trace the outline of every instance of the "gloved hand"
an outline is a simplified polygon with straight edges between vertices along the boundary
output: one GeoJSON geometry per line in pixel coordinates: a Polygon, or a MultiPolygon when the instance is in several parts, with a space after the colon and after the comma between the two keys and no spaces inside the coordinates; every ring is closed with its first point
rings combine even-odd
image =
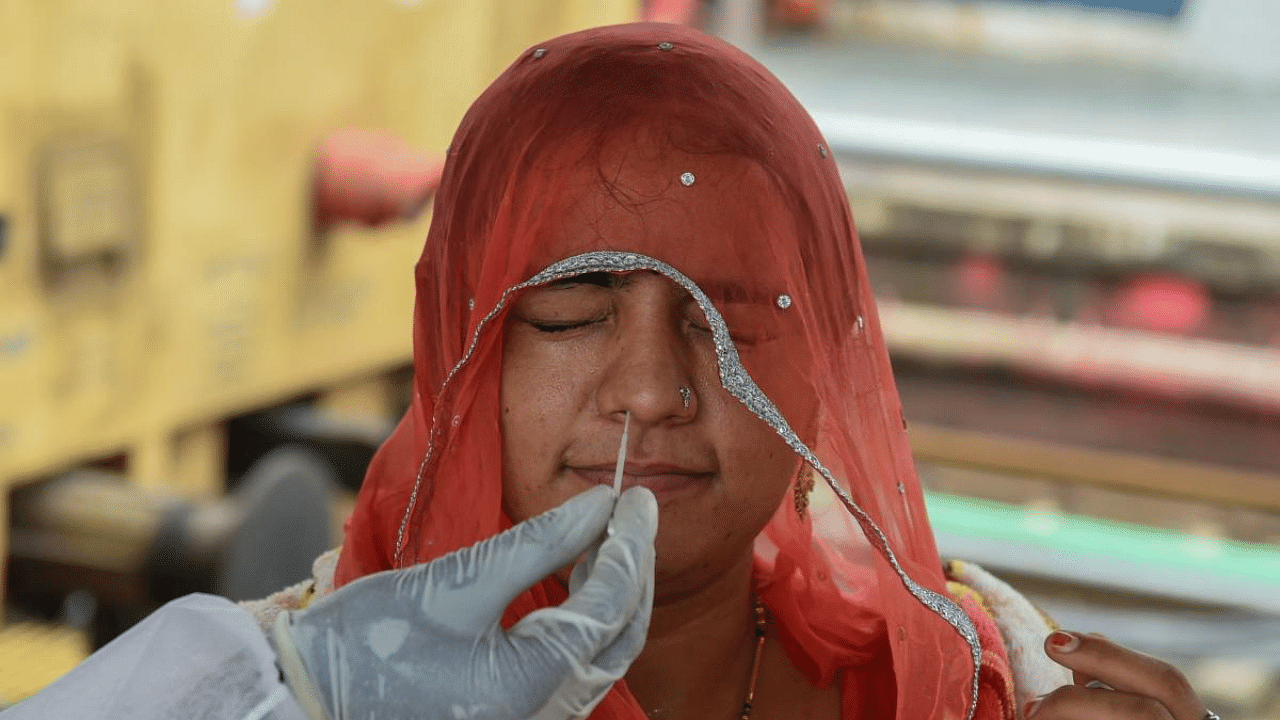
{"type": "Polygon", "coordinates": [[[422,565],[363,577],[299,612],[280,615],[272,633],[282,671],[299,704],[316,720],[347,720],[353,718],[563,719],[586,717],[643,649],[652,607],[657,504],[650,490],[630,488],[615,502],[611,489],[599,486],[494,537],[422,565]],[[536,610],[506,631],[500,625],[501,614],[515,596],[586,552],[588,556],[574,574],[569,598],[560,606],[536,610]]]}

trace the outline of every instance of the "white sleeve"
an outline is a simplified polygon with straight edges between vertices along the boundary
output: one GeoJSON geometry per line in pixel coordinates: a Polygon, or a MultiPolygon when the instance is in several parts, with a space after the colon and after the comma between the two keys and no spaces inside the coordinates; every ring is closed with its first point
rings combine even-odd
{"type": "Polygon", "coordinates": [[[1058,627],[1018,591],[974,563],[952,560],[949,566],[952,576],[978,593],[988,608],[1000,632],[1009,658],[1018,708],[1024,707],[1030,701],[1061,686],[1073,684],[1071,671],[1051,660],[1045,652],[1043,645],[1046,637],[1058,627]]]}
{"type": "Polygon", "coordinates": [[[55,718],[70,720],[184,720],[188,718],[207,718],[211,720],[307,720],[280,679],[273,650],[251,614],[234,603],[216,595],[192,594],[169,603],[115,639],[38,694],[1,713],[2,720],[29,720],[55,718]]]}

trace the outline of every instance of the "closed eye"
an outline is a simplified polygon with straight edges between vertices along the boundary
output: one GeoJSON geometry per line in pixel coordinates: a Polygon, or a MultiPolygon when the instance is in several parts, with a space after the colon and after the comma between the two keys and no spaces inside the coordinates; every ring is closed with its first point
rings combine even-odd
{"type": "Polygon", "coordinates": [[[537,330],[541,332],[550,333],[562,332],[585,326],[589,323],[546,323],[530,322],[529,324],[537,330]]]}
{"type": "Polygon", "coordinates": [[[533,319],[525,319],[525,322],[539,332],[550,333],[560,333],[589,326],[600,322],[604,320],[606,316],[602,315],[599,317],[595,317],[584,320],[567,320],[545,321],[533,319]]]}

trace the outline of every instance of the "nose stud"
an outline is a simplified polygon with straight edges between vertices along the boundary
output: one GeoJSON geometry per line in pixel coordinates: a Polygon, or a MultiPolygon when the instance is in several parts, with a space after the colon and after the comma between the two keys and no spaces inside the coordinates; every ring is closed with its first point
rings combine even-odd
{"type": "Polygon", "coordinates": [[[686,385],[682,385],[677,388],[684,408],[689,408],[691,404],[692,392],[691,388],[686,385]]]}

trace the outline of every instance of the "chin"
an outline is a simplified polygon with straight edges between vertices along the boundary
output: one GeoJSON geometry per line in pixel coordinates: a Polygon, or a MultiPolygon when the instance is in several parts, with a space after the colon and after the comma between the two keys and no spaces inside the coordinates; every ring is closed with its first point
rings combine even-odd
{"type": "Polygon", "coordinates": [[[664,512],[659,521],[659,531],[656,543],[655,576],[655,597],[678,598],[706,587],[739,569],[748,576],[752,563],[755,533],[747,536],[736,528],[726,527],[720,524],[686,520],[678,523],[669,521],[664,512]]]}

